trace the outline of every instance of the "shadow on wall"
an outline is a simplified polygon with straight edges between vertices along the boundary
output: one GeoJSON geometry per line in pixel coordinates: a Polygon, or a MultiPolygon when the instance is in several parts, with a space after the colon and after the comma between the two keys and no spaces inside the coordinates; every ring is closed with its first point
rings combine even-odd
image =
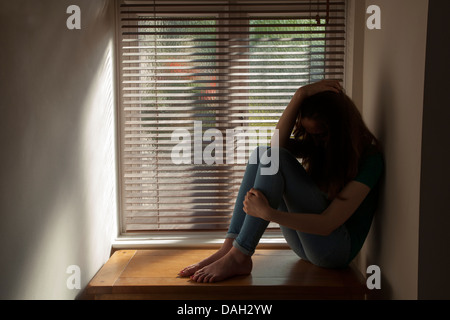
{"type": "MultiPolygon", "coordinates": [[[[369,116],[371,123],[372,130],[380,141],[384,153],[389,148],[388,131],[389,126],[393,125],[394,120],[392,116],[391,100],[394,94],[386,70],[386,66],[380,70],[378,89],[375,99],[374,104],[377,108],[369,116]]],[[[378,265],[381,260],[382,252],[381,253],[383,234],[383,226],[385,223],[387,210],[385,210],[386,196],[386,178],[389,168],[385,162],[385,171],[380,181],[381,187],[379,205],[374,217],[370,232],[367,239],[361,268],[364,270],[370,265],[378,265]]],[[[370,292],[369,299],[392,299],[392,287],[381,271],[381,290],[373,290],[370,292]]]]}

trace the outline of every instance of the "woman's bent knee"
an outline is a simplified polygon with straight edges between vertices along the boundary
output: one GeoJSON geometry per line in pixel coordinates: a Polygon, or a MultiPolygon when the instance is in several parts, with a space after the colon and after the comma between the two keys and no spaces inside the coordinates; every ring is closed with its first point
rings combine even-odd
{"type": "Polygon", "coordinates": [[[294,161],[297,162],[297,159],[286,149],[277,147],[258,146],[260,147],[255,148],[250,156],[249,160],[249,164],[256,164],[261,165],[261,175],[273,175],[277,174],[280,168],[280,163],[284,162],[287,163],[294,161]]]}
{"type": "Polygon", "coordinates": [[[257,146],[252,152],[249,159],[249,164],[259,164],[262,157],[270,148],[271,147],[261,146],[257,146]]]}

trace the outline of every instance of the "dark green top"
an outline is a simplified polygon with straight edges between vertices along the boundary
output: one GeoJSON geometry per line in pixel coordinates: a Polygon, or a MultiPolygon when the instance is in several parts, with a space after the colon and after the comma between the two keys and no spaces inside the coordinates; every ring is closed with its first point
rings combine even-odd
{"type": "Polygon", "coordinates": [[[351,239],[351,251],[349,259],[349,262],[354,259],[362,247],[370,229],[375,211],[377,207],[380,181],[380,179],[384,170],[384,162],[382,154],[378,152],[370,152],[370,154],[365,156],[361,162],[358,174],[354,180],[367,185],[371,190],[362,203],[355,212],[345,223],[351,239]]]}

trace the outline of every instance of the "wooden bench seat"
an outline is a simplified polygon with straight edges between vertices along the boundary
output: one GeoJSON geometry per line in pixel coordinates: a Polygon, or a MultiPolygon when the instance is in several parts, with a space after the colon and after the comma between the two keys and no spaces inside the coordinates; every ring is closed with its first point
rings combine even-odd
{"type": "Polygon", "coordinates": [[[196,250],[188,249],[182,250],[117,250],[87,286],[84,297],[88,299],[116,299],[127,300],[131,299],[172,300],[291,300],[306,299],[364,299],[367,292],[365,281],[360,272],[353,267],[340,270],[331,270],[317,267],[305,261],[301,260],[290,250],[258,250],[253,257],[253,270],[251,275],[236,277],[222,282],[210,284],[197,283],[177,276],[179,270],[186,266],[197,262],[212,254],[215,250],[200,249],[196,250]]]}

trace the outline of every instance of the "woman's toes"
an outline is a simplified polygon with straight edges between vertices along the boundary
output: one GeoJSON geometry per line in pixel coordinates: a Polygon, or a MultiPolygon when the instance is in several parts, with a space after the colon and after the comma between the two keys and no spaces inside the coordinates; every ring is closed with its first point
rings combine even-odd
{"type": "Polygon", "coordinates": [[[210,281],[207,280],[211,277],[211,275],[204,273],[201,278],[198,282],[206,283],[210,281]]]}
{"type": "Polygon", "coordinates": [[[206,273],[204,269],[201,269],[194,273],[194,274],[191,278],[191,280],[196,282],[199,283],[207,283],[209,282],[212,275],[208,273],[206,273]]]}
{"type": "Polygon", "coordinates": [[[190,266],[189,266],[185,268],[181,271],[179,273],[180,276],[185,277],[189,277],[193,275],[199,270],[201,269],[201,266],[199,264],[195,264],[190,266]]]}
{"type": "Polygon", "coordinates": [[[198,270],[194,273],[193,274],[190,278],[192,281],[199,282],[199,280],[203,273],[201,268],[200,270],[198,270]]]}
{"type": "Polygon", "coordinates": [[[207,275],[203,278],[203,283],[209,283],[211,278],[212,278],[212,275],[209,274],[207,275]]]}

